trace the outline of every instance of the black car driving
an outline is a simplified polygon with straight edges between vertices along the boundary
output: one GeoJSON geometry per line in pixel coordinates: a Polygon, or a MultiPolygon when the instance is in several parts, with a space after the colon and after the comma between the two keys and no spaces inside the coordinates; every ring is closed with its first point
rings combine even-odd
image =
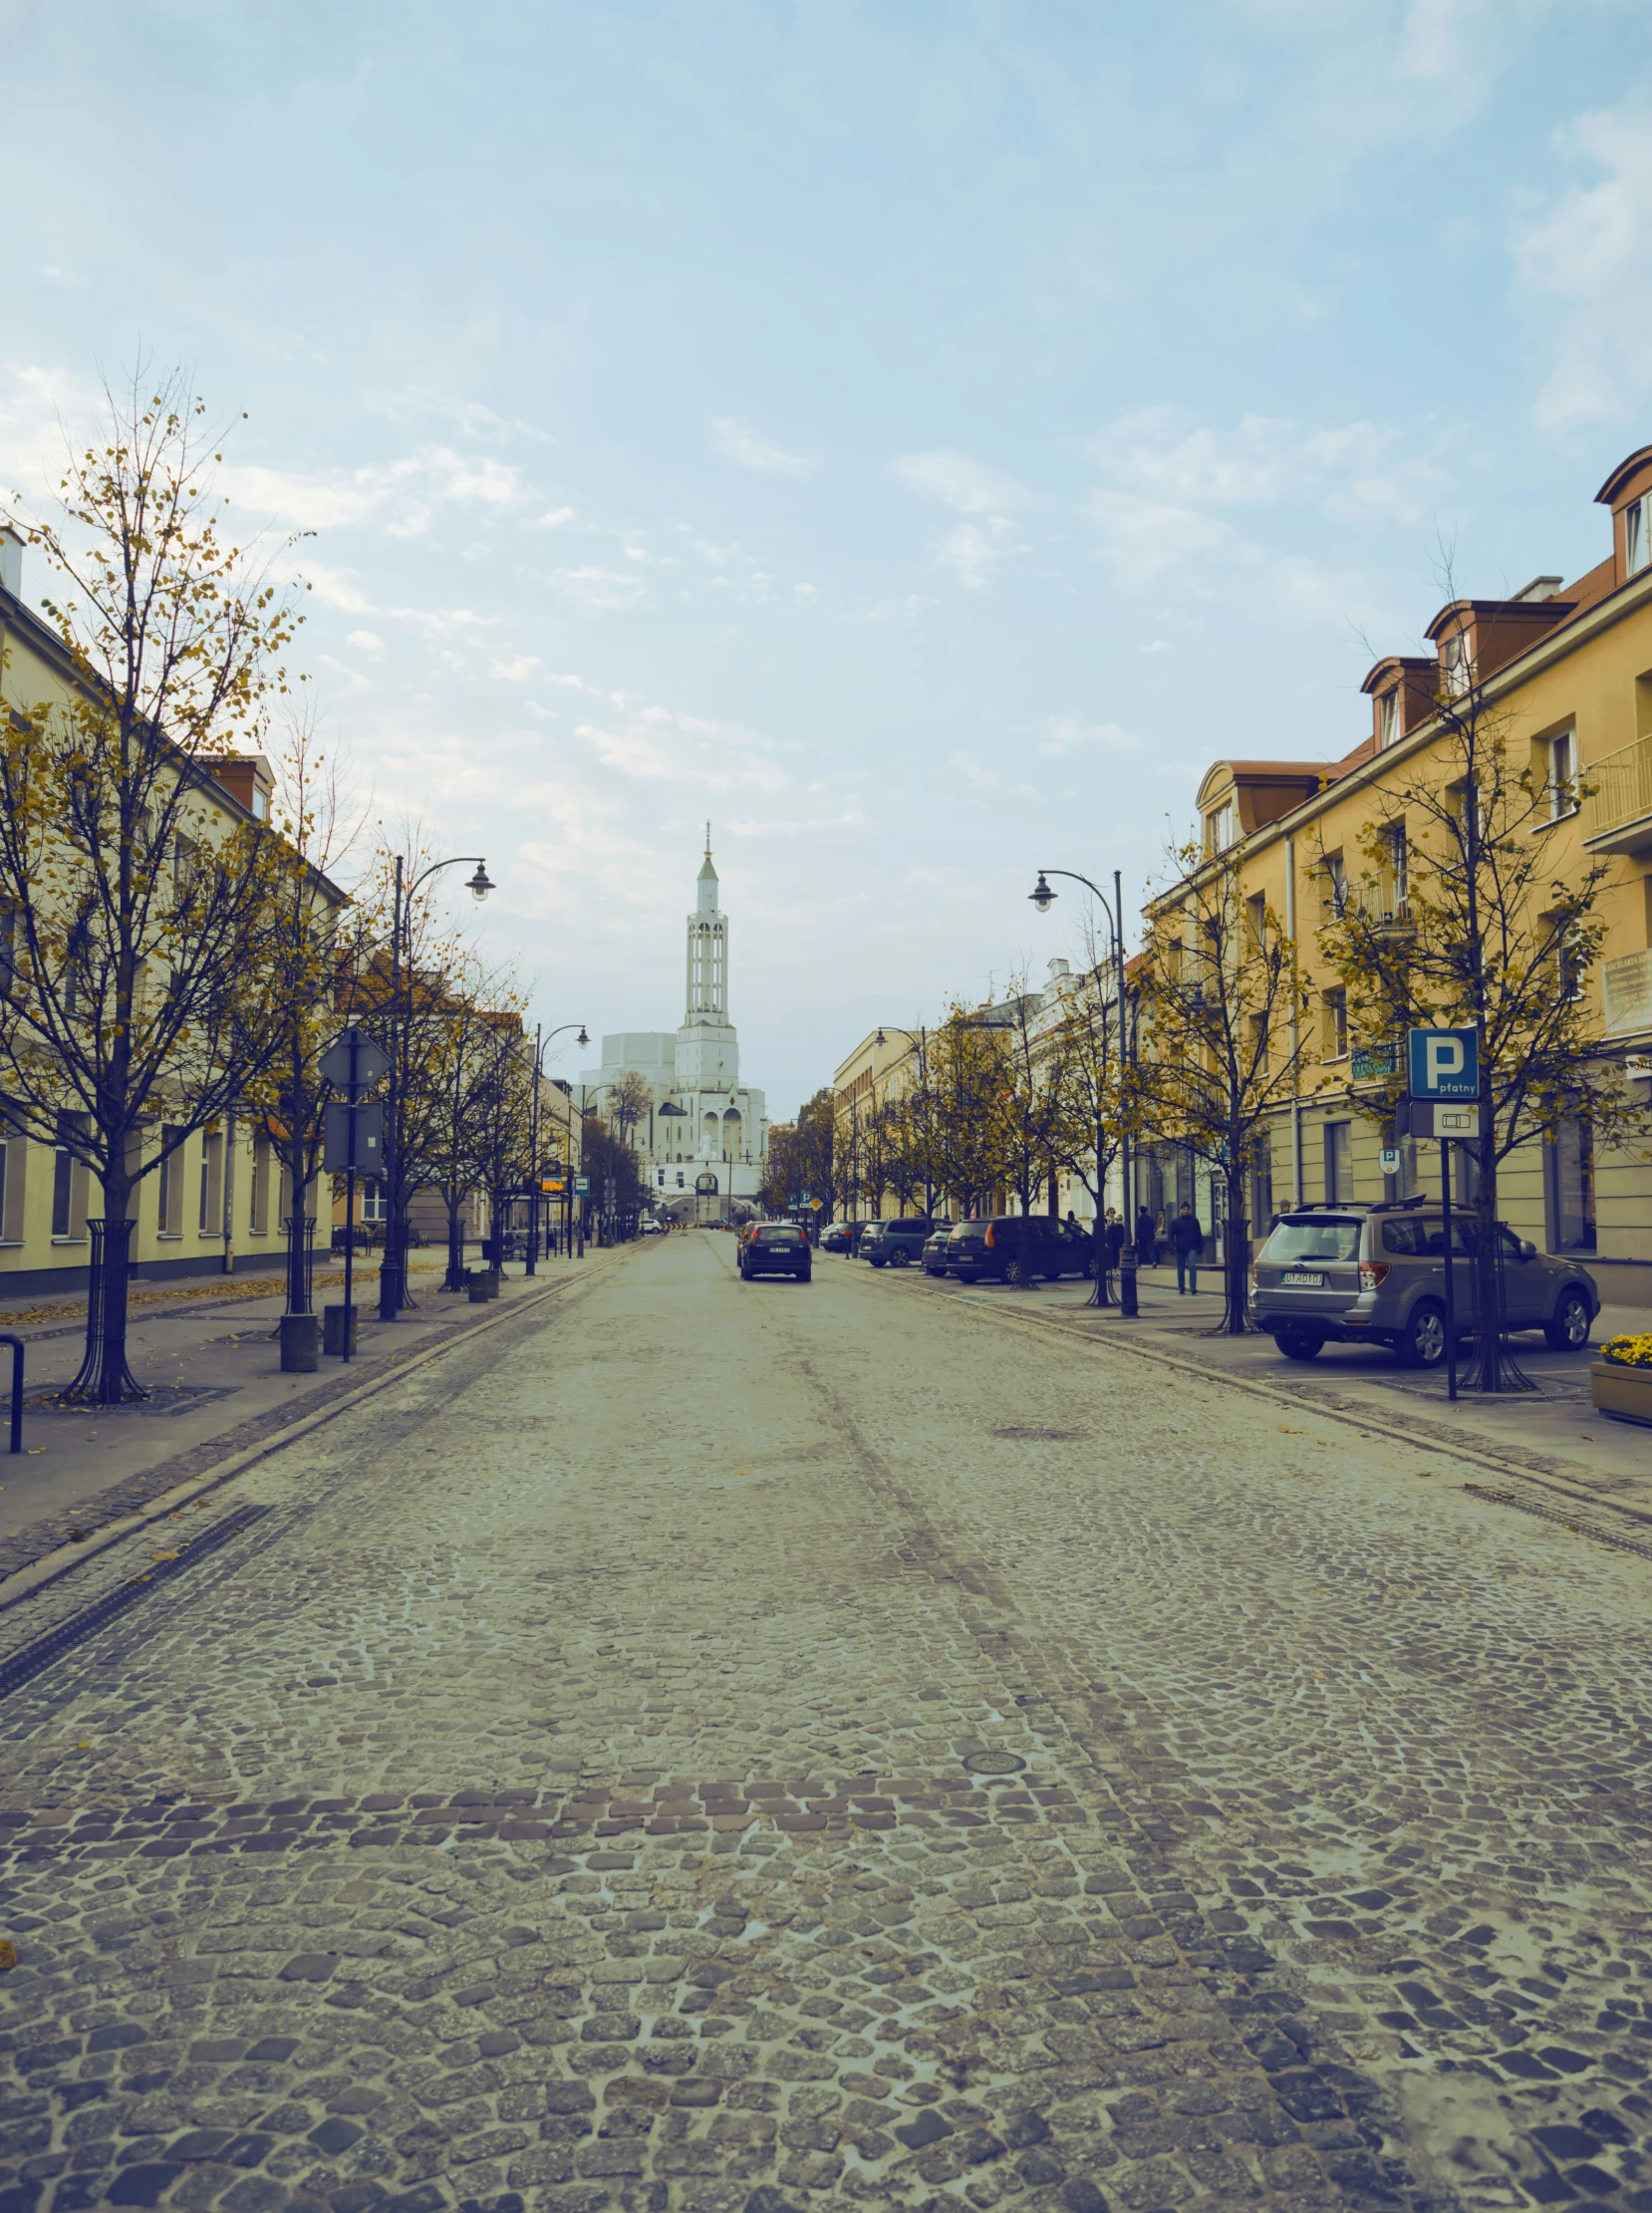
{"type": "Polygon", "coordinates": [[[812,1272],[812,1250],[808,1240],[798,1225],[782,1223],[764,1223],[754,1227],[743,1240],[739,1249],[739,1272],[742,1280],[750,1281],[760,1274],[789,1274],[802,1281],[810,1280],[812,1272]]]}

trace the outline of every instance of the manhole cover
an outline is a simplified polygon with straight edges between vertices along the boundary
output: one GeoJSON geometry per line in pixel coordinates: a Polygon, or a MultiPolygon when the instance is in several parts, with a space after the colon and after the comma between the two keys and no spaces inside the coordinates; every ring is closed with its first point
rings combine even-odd
{"type": "Polygon", "coordinates": [[[966,1770],[977,1775],[992,1776],[1009,1776],[1024,1772],[1025,1762],[1016,1756],[1004,1751],[978,1753],[967,1757],[964,1763],[966,1770]]]}

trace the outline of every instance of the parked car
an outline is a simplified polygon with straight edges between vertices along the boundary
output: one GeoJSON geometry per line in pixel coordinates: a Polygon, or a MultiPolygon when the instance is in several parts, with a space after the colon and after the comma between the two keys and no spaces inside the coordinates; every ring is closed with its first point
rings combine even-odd
{"type": "Polygon", "coordinates": [[[840,1222],[833,1222],[820,1234],[819,1246],[821,1250],[845,1254],[850,1248],[850,1235],[851,1225],[840,1222]]]}
{"type": "Polygon", "coordinates": [[[951,1225],[939,1225],[930,1217],[888,1219],[881,1226],[881,1234],[865,1253],[874,1267],[886,1266],[905,1267],[921,1257],[926,1244],[938,1227],[950,1229],[951,1225]]]}
{"type": "Polygon", "coordinates": [[[864,1257],[867,1242],[882,1231],[882,1223],[868,1220],[847,1224],[849,1240],[847,1249],[853,1257],[864,1257]]]}
{"type": "Polygon", "coordinates": [[[947,1249],[955,1226],[949,1222],[938,1222],[922,1248],[921,1261],[924,1272],[931,1276],[944,1276],[948,1270],[947,1249]]]}
{"type": "Polygon", "coordinates": [[[1088,1275],[1092,1261],[1090,1241],[1045,1216],[1004,1217],[956,1224],[946,1249],[947,1270],[967,1283],[988,1275],[1003,1279],[1020,1251],[1023,1236],[1031,1241],[1031,1274],[1053,1281],[1065,1274],[1088,1275]]]}
{"type": "Polygon", "coordinates": [[[783,1223],[763,1223],[752,1226],[738,1247],[738,1267],[742,1280],[749,1281],[764,1273],[787,1273],[807,1282],[811,1275],[812,1249],[799,1226],[783,1223]]]}
{"type": "MultiPolygon", "coordinates": [[[[1403,1365],[1429,1369],[1443,1362],[1447,1350],[1444,1222],[1442,1208],[1413,1200],[1376,1206],[1302,1209],[1279,1217],[1252,1264],[1251,1308],[1258,1326],[1273,1335],[1281,1353],[1293,1360],[1314,1359],[1327,1341],[1389,1345],[1403,1365]]],[[[1508,1330],[1540,1329],[1551,1348],[1576,1350],[1586,1346],[1601,1300],[1589,1271],[1573,1261],[1546,1256],[1499,1224],[1508,1330]]],[[[1453,1215],[1453,1316],[1459,1335],[1470,1335],[1475,1325],[1473,1223],[1453,1215]]]]}

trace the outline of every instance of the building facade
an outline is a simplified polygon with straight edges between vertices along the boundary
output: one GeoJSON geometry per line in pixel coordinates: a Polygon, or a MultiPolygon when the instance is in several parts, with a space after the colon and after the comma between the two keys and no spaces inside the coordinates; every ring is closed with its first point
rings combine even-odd
{"type": "Polygon", "coordinates": [[[725,1216],[735,1202],[754,1202],[762,1181],[769,1146],[765,1093],[740,1083],[738,1034],[729,1014],[729,920],[719,907],[719,879],[712,863],[708,825],[705,852],[696,883],[695,909],[686,918],[686,999],[684,1021],[674,1032],[620,1032],[602,1037],[602,1064],[582,1076],[582,1102],[613,1120],[626,1118],[623,1078],[640,1077],[636,1116],[627,1129],[659,1212],[725,1216]]]}

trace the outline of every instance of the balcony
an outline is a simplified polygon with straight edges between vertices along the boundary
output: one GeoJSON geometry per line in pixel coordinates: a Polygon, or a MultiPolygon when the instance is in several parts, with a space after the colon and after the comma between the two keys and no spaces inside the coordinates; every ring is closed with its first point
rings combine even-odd
{"type": "Polygon", "coordinates": [[[1583,769],[1584,781],[1593,788],[1584,802],[1584,843],[1587,850],[1597,853],[1634,853],[1652,848],[1652,732],[1583,769]]]}

